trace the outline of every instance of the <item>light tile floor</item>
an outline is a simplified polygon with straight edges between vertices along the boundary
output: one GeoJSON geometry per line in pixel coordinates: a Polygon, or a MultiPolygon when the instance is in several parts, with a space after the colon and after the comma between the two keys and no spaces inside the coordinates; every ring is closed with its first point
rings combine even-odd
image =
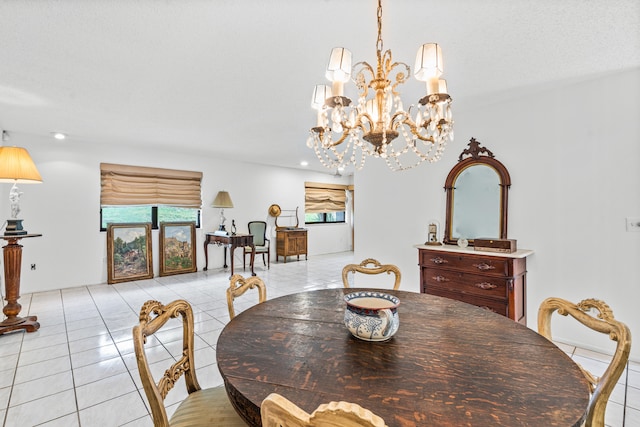
{"type": "MultiPolygon", "coordinates": [[[[144,302],[152,298],[165,303],[179,298],[186,299],[193,305],[195,316],[196,365],[200,383],[204,388],[222,384],[215,362],[216,341],[223,327],[229,321],[225,292],[228,282],[228,271],[215,270],[109,285],[82,286],[53,291],[23,295],[20,300],[23,315],[36,314],[42,327],[34,333],[17,332],[0,336],[0,419],[5,427],[48,426],[153,426],[139,377],[132,346],[131,329],[138,321],[138,312],[144,302]]],[[[353,252],[310,257],[308,261],[272,263],[269,271],[256,259],[256,272],[267,283],[268,299],[299,291],[342,286],[341,269],[345,264],[353,262],[353,252]]],[[[611,427],[640,427],[640,364],[632,362],[622,376],[608,404],[607,425],[611,427]]],[[[162,373],[168,365],[167,361],[181,353],[181,330],[176,322],[172,328],[160,331],[150,343],[149,356],[154,374],[162,373]]],[[[596,372],[604,368],[603,355],[578,348],[561,345],[568,354],[596,372]]],[[[170,414],[186,394],[184,383],[177,384],[165,403],[170,414]]],[[[237,301],[236,312],[253,304],[252,297],[237,301]]]]}

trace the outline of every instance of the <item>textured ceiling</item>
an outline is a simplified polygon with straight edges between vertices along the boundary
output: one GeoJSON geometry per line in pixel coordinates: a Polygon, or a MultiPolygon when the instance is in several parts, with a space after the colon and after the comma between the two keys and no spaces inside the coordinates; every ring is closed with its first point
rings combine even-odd
{"type": "MultiPolygon", "coordinates": [[[[354,61],[375,62],[376,25],[374,0],[32,0],[1,0],[0,13],[0,127],[10,132],[43,135],[62,130],[72,139],[88,143],[102,143],[171,148],[288,167],[299,167],[300,160],[309,160],[310,168],[323,170],[304,143],[316,117],[308,105],[314,84],[324,83],[324,69],[332,46],[347,46],[353,53],[354,61]]],[[[640,66],[640,0],[445,0],[386,0],[383,5],[383,48],[391,48],[395,59],[413,65],[416,49],[424,42],[439,42],[443,48],[446,77],[455,111],[576,79],[584,79],[640,66]]],[[[422,97],[423,85],[411,80],[402,90],[406,105],[422,97]]]]}

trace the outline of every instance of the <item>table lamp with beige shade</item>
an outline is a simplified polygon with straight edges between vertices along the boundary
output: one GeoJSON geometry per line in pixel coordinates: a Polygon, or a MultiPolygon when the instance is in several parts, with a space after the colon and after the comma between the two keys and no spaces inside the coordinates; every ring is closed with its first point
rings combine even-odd
{"type": "MultiPolygon", "coordinates": [[[[37,169],[28,152],[25,148],[12,146],[2,146],[0,149],[0,182],[7,183],[13,183],[10,193],[11,218],[7,220],[7,225],[5,231],[5,236],[18,235],[26,235],[27,231],[23,229],[22,220],[17,218],[20,211],[19,201],[22,194],[18,189],[17,184],[25,184],[42,183],[42,179],[37,169]]],[[[3,138],[5,133],[3,131],[3,138]]]]}
{"type": "Polygon", "coordinates": [[[217,208],[221,208],[220,218],[220,222],[218,231],[226,231],[224,223],[226,219],[224,216],[224,208],[234,208],[233,203],[228,192],[226,191],[219,191],[216,196],[212,204],[212,207],[217,208]]]}
{"type": "MultiPolygon", "coordinates": [[[[41,234],[29,234],[22,226],[22,219],[17,219],[20,212],[19,201],[21,194],[17,187],[17,183],[41,183],[42,179],[27,150],[20,147],[0,146],[0,182],[13,183],[10,194],[11,217],[8,221],[3,238],[7,243],[3,248],[4,271],[5,287],[5,299],[8,303],[1,309],[6,318],[0,322],[0,335],[22,329],[28,332],[33,332],[39,329],[40,325],[35,315],[20,317],[21,306],[18,301],[20,294],[20,277],[22,253],[22,246],[18,242],[24,238],[41,236],[41,234]]],[[[7,131],[2,131],[2,142],[7,140],[7,131]]]]}

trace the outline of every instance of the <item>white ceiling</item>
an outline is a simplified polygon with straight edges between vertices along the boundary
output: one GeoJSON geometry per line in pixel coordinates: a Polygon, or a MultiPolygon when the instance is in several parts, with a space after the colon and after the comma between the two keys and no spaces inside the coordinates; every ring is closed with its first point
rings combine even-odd
{"type": "MultiPolygon", "coordinates": [[[[314,84],[325,83],[324,70],[332,46],[347,46],[353,53],[354,61],[375,62],[376,0],[1,0],[0,9],[0,128],[17,133],[45,135],[58,130],[83,143],[103,143],[159,147],[297,168],[301,160],[308,160],[312,169],[323,170],[304,142],[316,118],[309,105],[314,84]]],[[[416,49],[425,42],[440,42],[444,52],[445,74],[454,103],[454,113],[478,104],[595,76],[640,66],[640,0],[396,0],[383,3],[383,29],[384,49],[392,48],[394,59],[413,65],[416,49]]],[[[401,89],[406,105],[422,97],[423,86],[413,80],[401,89]]]]}

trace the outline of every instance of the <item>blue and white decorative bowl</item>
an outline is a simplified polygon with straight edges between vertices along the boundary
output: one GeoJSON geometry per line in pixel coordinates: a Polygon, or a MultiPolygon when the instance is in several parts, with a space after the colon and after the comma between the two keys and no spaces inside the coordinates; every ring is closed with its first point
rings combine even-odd
{"type": "Polygon", "coordinates": [[[380,292],[368,291],[360,291],[346,294],[343,298],[347,304],[345,311],[344,320],[345,325],[354,337],[368,341],[385,341],[391,338],[397,331],[399,327],[399,319],[397,309],[400,303],[399,299],[392,295],[380,292]]]}

